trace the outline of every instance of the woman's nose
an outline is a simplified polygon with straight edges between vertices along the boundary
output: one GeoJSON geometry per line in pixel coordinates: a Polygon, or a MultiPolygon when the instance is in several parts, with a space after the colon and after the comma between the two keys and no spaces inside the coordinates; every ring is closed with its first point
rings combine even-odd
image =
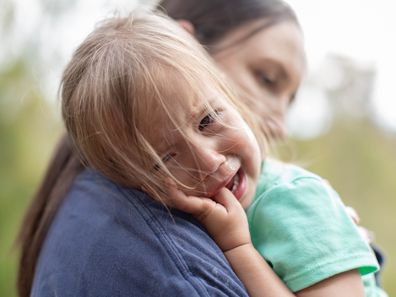
{"type": "Polygon", "coordinates": [[[274,102],[273,111],[277,116],[279,118],[283,120],[284,120],[289,109],[290,104],[290,100],[288,94],[282,94],[277,97],[279,98],[275,98],[274,102]]]}

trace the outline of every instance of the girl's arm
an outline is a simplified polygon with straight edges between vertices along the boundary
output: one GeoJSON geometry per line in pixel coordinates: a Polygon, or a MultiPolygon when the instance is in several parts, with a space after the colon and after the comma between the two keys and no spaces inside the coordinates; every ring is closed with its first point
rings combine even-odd
{"type": "Polygon", "coordinates": [[[284,297],[295,296],[281,281],[262,257],[254,248],[251,241],[246,215],[242,207],[229,190],[224,187],[214,198],[216,201],[207,198],[187,196],[183,193],[172,186],[169,193],[171,205],[182,211],[189,213],[195,216],[202,224],[221,249],[238,277],[244,285],[249,295],[253,297],[284,297]]]}
{"type": "Polygon", "coordinates": [[[274,272],[263,258],[254,248],[252,244],[242,245],[224,253],[231,266],[238,277],[243,283],[248,292],[249,296],[269,296],[267,297],[276,296],[285,296],[283,297],[295,296],[284,284],[274,272]]]}
{"type": "Polygon", "coordinates": [[[352,296],[357,297],[363,297],[365,296],[361,277],[357,271],[351,271],[340,274],[327,279],[294,294],[288,289],[253,246],[250,237],[248,224],[245,212],[240,204],[229,190],[224,188],[212,199],[199,197],[187,196],[173,185],[169,190],[169,202],[171,206],[195,216],[202,224],[221,249],[229,262],[234,271],[243,283],[250,296],[267,297],[287,297],[291,296],[306,297],[348,297],[352,296]]]}
{"type": "Polygon", "coordinates": [[[337,297],[360,296],[365,297],[364,288],[360,274],[355,270],[342,273],[322,281],[314,285],[300,291],[296,293],[296,296],[301,297],[332,297],[337,296],[337,297]]]}

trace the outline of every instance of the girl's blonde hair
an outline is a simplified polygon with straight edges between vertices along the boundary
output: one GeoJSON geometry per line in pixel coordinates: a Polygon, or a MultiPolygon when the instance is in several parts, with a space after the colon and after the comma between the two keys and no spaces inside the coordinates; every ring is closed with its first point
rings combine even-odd
{"type": "Polygon", "coordinates": [[[63,75],[61,87],[62,113],[68,132],[83,161],[117,183],[129,187],[139,187],[149,191],[156,198],[161,200],[161,190],[163,183],[163,174],[169,175],[168,171],[152,171],[153,163],[166,168],[142,131],[142,127],[149,125],[154,119],[150,118],[150,109],[161,107],[172,122],[171,104],[164,94],[169,94],[169,88],[178,89],[174,85],[176,76],[182,90],[187,88],[192,95],[205,98],[202,89],[202,82],[209,84],[226,97],[239,110],[254,132],[264,151],[265,142],[250,113],[234,96],[204,50],[192,37],[173,21],[162,15],[145,12],[136,12],[126,17],[116,17],[106,20],[87,37],[75,52],[63,75]]]}

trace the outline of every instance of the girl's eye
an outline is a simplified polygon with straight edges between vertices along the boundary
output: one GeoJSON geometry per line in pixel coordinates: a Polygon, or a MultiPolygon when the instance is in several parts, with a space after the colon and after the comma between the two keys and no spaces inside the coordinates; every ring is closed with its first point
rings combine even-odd
{"type": "Polygon", "coordinates": [[[214,111],[208,114],[200,121],[199,126],[199,130],[202,131],[210,125],[216,121],[216,117],[218,116],[219,112],[216,110],[214,110],[214,111]]]}
{"type": "MultiPolygon", "coordinates": [[[[162,158],[162,162],[165,163],[169,161],[175,157],[177,155],[174,153],[168,153],[170,154],[167,154],[162,158]]],[[[159,164],[155,164],[153,168],[156,172],[157,171],[161,169],[161,165],[159,164]]]]}
{"type": "Polygon", "coordinates": [[[169,153],[165,155],[162,159],[163,162],[165,163],[175,157],[176,154],[174,153],[169,153]]]}

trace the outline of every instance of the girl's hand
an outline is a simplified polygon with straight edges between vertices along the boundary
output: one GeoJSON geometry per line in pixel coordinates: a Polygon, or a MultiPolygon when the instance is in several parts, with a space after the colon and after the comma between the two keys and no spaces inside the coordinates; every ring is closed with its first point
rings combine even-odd
{"type": "Polygon", "coordinates": [[[227,188],[223,188],[211,199],[203,197],[187,196],[173,184],[168,188],[170,206],[191,214],[202,224],[224,253],[238,247],[251,243],[247,218],[244,210],[241,205],[232,193],[227,188]]]}

